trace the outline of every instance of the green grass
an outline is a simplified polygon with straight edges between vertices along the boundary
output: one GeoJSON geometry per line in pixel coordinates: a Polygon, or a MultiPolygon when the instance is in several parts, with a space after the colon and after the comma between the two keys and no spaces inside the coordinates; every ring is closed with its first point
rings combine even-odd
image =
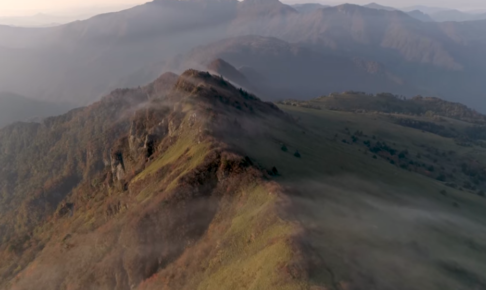
{"type": "Polygon", "coordinates": [[[364,146],[341,143],[341,139],[350,137],[343,132],[347,126],[351,132],[359,130],[370,136],[374,136],[400,149],[407,149],[414,154],[419,152],[425,154],[422,144],[445,151],[452,150],[457,152],[458,160],[474,155],[479,160],[484,160],[485,149],[478,147],[460,147],[453,140],[417,130],[393,124],[388,116],[377,114],[360,114],[282,106],[286,112],[299,119],[299,127],[269,118],[263,126],[268,128],[265,132],[251,138],[242,137],[232,143],[266,168],[277,167],[281,175],[275,179],[292,192],[300,193],[293,198],[295,206],[300,209],[294,219],[300,222],[307,231],[309,242],[313,247],[321,265],[312,271],[311,282],[332,289],[343,289],[344,285],[369,289],[469,289],[482,286],[481,279],[486,279],[486,245],[484,238],[486,219],[486,200],[470,192],[455,190],[432,178],[402,169],[382,158],[374,159],[364,146]],[[293,157],[296,149],[302,154],[301,158],[293,157]],[[281,151],[281,142],[287,146],[288,152],[281,151]],[[447,197],[440,194],[441,190],[447,190],[447,197]],[[335,140],[336,132],[340,137],[335,140]]]}
{"type": "Polygon", "coordinates": [[[277,195],[269,193],[267,189],[260,185],[252,185],[242,192],[242,205],[237,208],[230,227],[221,238],[222,246],[220,252],[209,262],[209,266],[197,289],[249,289],[253,290],[262,289],[306,289],[306,282],[296,279],[286,280],[283,267],[287,266],[291,261],[294,255],[293,251],[289,244],[289,237],[294,234],[295,228],[289,223],[281,219],[276,212],[277,195]]]}
{"type": "Polygon", "coordinates": [[[202,162],[209,151],[209,144],[204,142],[200,143],[195,142],[192,136],[184,136],[178,139],[176,143],[169,147],[169,149],[157,159],[152,162],[149,166],[135,177],[131,182],[136,182],[144,179],[151,175],[152,175],[165,166],[176,163],[182,158],[186,157],[188,162],[186,162],[180,165],[185,167],[184,173],[198,165],[202,162]]]}

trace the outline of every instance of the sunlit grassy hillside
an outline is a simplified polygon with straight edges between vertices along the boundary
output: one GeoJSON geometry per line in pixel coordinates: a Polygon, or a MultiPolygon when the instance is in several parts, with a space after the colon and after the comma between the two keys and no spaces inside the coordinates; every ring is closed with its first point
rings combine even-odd
{"type": "MultiPolygon", "coordinates": [[[[417,114],[380,112],[379,110],[355,112],[356,103],[349,104],[353,109],[326,109],[326,100],[318,99],[308,102],[285,102],[279,107],[297,121],[300,127],[291,127],[276,119],[267,120],[265,130],[248,130],[249,135],[236,139],[234,143],[267,168],[275,167],[279,174],[274,180],[285,187],[295,206],[288,218],[298,221],[305,228],[304,240],[308,250],[311,283],[331,289],[485,289],[486,247],[485,241],[486,201],[484,196],[486,153],[482,137],[474,138],[467,134],[469,127],[482,132],[481,118],[471,123],[447,117],[445,112],[417,114]],[[429,124],[446,128],[457,135],[444,137],[443,131],[429,124]],[[415,121],[425,127],[410,126],[411,122],[401,122],[402,118],[415,121]]],[[[336,96],[340,103],[347,104],[336,96]]]]}
{"type": "Polygon", "coordinates": [[[223,78],[190,69],[179,77],[168,73],[144,88],[117,90],[96,104],[38,124],[15,124],[0,131],[0,206],[0,289],[42,289],[77,290],[240,289],[359,290],[486,289],[486,144],[485,117],[461,105],[428,98],[406,100],[389,95],[375,96],[350,92],[303,102],[285,101],[277,105],[260,101],[257,97],[233,86],[223,78]]]}

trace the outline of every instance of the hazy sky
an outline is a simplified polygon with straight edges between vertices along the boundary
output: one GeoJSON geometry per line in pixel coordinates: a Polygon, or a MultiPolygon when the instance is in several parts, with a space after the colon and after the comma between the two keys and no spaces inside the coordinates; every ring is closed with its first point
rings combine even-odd
{"type": "MultiPolygon", "coordinates": [[[[0,16],[29,15],[39,13],[53,13],[57,14],[70,13],[74,13],[78,10],[85,10],[112,7],[116,10],[116,8],[131,4],[135,5],[147,2],[147,0],[0,0],[0,16]]],[[[366,4],[370,2],[376,2],[385,5],[393,6],[398,8],[413,5],[422,5],[455,8],[462,10],[477,9],[486,9],[486,0],[350,0],[346,1],[326,0],[317,1],[307,0],[283,0],[283,2],[289,3],[318,2],[332,4],[337,4],[345,2],[360,4],[366,4]]]]}
{"type": "Polygon", "coordinates": [[[111,7],[114,9],[131,5],[141,4],[150,1],[148,0],[0,0],[0,16],[30,15],[39,13],[62,14],[67,13],[74,14],[78,9],[80,13],[85,13],[86,11],[99,9],[104,10],[111,7]]]}

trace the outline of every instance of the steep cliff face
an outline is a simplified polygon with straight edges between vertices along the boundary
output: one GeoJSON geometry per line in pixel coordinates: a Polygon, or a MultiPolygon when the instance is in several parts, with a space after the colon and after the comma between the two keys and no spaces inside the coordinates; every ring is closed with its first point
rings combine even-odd
{"type": "Polygon", "coordinates": [[[3,145],[1,157],[6,160],[11,176],[2,189],[12,208],[20,205],[20,213],[14,210],[2,212],[3,246],[0,253],[1,286],[5,289],[31,289],[40,285],[46,289],[181,289],[234,287],[249,275],[260,281],[259,285],[280,285],[282,289],[294,289],[306,285],[303,262],[296,258],[298,248],[293,241],[297,228],[281,218],[277,204],[285,199],[277,185],[269,181],[266,170],[225,143],[219,136],[229,131],[237,134],[243,130],[240,123],[265,117],[284,118],[284,114],[272,104],[265,103],[222,79],[206,73],[189,70],[176,79],[173,75],[166,75],[146,87],[130,90],[118,90],[98,103],[57,118],[48,119],[45,124],[34,127],[8,127],[0,133],[12,143],[3,145]],[[28,168],[14,145],[23,144],[22,156],[38,151],[28,168]],[[295,264],[296,277],[289,275],[285,269],[290,264],[295,264]],[[39,174],[34,170],[41,165],[45,173],[39,174]],[[27,133],[33,133],[30,138],[23,140],[27,133]]]}

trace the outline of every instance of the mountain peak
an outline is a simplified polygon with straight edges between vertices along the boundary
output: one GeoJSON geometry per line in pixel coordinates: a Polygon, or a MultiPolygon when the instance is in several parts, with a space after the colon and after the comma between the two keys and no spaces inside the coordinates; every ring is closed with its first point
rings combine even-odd
{"type": "Polygon", "coordinates": [[[250,4],[257,4],[262,5],[262,4],[266,5],[273,4],[273,5],[277,4],[281,4],[284,5],[278,0],[244,0],[243,3],[250,4]]]}
{"type": "Polygon", "coordinates": [[[245,76],[233,66],[229,63],[220,58],[218,58],[209,63],[207,67],[209,71],[215,73],[224,77],[228,79],[233,83],[248,89],[251,87],[249,82],[245,76]]]}
{"type": "Polygon", "coordinates": [[[373,9],[384,10],[391,11],[398,10],[392,7],[385,6],[374,2],[368,4],[363,6],[364,7],[373,9]]]}

